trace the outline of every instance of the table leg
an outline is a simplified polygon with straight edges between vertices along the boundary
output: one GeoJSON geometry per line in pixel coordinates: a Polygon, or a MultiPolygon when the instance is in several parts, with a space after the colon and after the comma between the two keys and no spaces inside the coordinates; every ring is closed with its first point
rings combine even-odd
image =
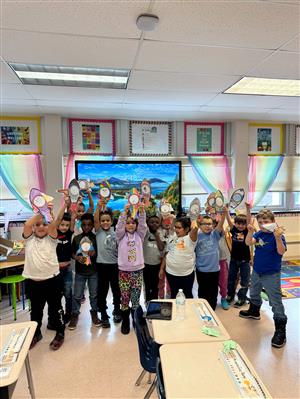
{"type": "Polygon", "coordinates": [[[28,386],[30,393],[32,399],[35,399],[35,394],[34,389],[32,376],[30,364],[29,359],[28,353],[25,360],[26,374],[27,374],[28,386]]]}

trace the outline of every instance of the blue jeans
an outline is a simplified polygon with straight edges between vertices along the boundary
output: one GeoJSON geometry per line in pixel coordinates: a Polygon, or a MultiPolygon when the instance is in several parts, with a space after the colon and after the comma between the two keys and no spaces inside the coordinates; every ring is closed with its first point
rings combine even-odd
{"type": "Polygon", "coordinates": [[[229,264],[228,287],[228,297],[234,297],[235,293],[235,288],[238,272],[240,272],[240,283],[241,287],[237,294],[239,300],[244,302],[246,299],[246,295],[248,290],[250,277],[250,266],[248,261],[240,261],[232,259],[229,264]]]}
{"type": "Polygon", "coordinates": [[[263,303],[260,295],[262,288],[265,288],[269,298],[269,302],[272,308],[273,314],[273,319],[278,319],[287,320],[287,316],[285,315],[284,308],[282,301],[281,290],[280,272],[272,274],[258,274],[253,270],[251,278],[250,297],[251,302],[255,305],[259,306],[263,303]]]}
{"type": "Polygon", "coordinates": [[[65,298],[65,312],[67,315],[71,315],[72,311],[72,289],[73,279],[71,266],[70,266],[60,269],[60,273],[59,275],[61,283],[63,295],[65,298]]]}
{"type": "Polygon", "coordinates": [[[73,299],[72,313],[75,315],[79,315],[80,311],[81,303],[82,295],[83,297],[86,281],[88,285],[89,295],[91,310],[97,312],[97,273],[93,273],[92,275],[87,275],[87,276],[76,273],[75,276],[74,292],[73,299]]]}

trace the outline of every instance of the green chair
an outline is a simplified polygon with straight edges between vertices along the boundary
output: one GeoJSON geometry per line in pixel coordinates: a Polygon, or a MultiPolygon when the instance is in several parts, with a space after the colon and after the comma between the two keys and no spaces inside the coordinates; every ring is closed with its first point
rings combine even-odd
{"type": "Polygon", "coordinates": [[[25,303],[24,290],[23,283],[25,279],[26,278],[21,275],[9,275],[11,276],[7,276],[0,279],[0,284],[6,284],[11,285],[12,302],[12,306],[14,311],[14,320],[18,319],[17,318],[16,313],[16,284],[21,282],[22,286],[22,295],[23,309],[25,309],[25,303]]]}

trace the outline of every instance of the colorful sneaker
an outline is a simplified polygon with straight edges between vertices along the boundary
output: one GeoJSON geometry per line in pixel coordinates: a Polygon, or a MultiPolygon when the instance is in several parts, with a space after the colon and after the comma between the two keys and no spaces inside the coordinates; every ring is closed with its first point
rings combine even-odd
{"type": "Polygon", "coordinates": [[[245,303],[245,301],[239,300],[235,302],[234,305],[235,308],[241,308],[245,303]]]}
{"type": "Polygon", "coordinates": [[[228,310],[229,309],[229,305],[226,299],[227,298],[221,298],[221,305],[224,310],[228,310]]]}
{"type": "Polygon", "coordinates": [[[234,298],[234,296],[227,296],[226,299],[227,303],[230,304],[233,302],[234,298]]]}

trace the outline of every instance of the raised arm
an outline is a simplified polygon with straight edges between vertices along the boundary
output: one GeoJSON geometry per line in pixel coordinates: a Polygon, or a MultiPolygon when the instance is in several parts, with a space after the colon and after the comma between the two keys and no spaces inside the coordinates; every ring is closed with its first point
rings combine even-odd
{"type": "Polygon", "coordinates": [[[25,222],[23,230],[23,238],[26,239],[32,235],[33,231],[33,226],[38,222],[42,221],[42,216],[39,214],[34,214],[30,219],[25,222]]]}
{"type": "Polygon", "coordinates": [[[225,219],[226,213],[227,211],[228,213],[228,206],[224,206],[223,209],[220,220],[219,221],[217,227],[216,225],[216,230],[220,232],[223,232],[223,227],[225,219]]]}
{"type": "Polygon", "coordinates": [[[138,221],[137,232],[143,241],[145,237],[147,229],[148,229],[146,222],[146,218],[145,205],[142,203],[141,203],[139,208],[138,221]]]}
{"type": "Polygon", "coordinates": [[[91,193],[91,189],[88,189],[87,192],[88,197],[89,201],[89,207],[86,212],[87,213],[89,213],[93,214],[94,210],[94,203],[91,193]]]}
{"type": "Polygon", "coordinates": [[[130,204],[126,204],[125,206],[125,210],[120,215],[116,226],[116,230],[115,230],[117,242],[118,242],[123,238],[125,234],[125,230],[126,220],[127,219],[130,206],[130,204]]]}
{"type": "Polygon", "coordinates": [[[159,273],[159,279],[162,279],[166,268],[166,257],[165,255],[162,259],[159,273]]]}
{"type": "Polygon", "coordinates": [[[69,196],[65,196],[64,199],[64,203],[61,207],[58,213],[55,222],[56,220],[56,227],[58,227],[62,220],[65,212],[69,207],[70,205],[70,198],[69,196]]]}
{"type": "Polygon", "coordinates": [[[254,227],[252,223],[250,223],[247,227],[248,231],[247,235],[245,239],[245,241],[246,245],[250,246],[255,244],[256,243],[256,239],[252,237],[255,231],[254,227]]]}
{"type": "Polygon", "coordinates": [[[246,211],[247,220],[247,224],[248,226],[251,222],[251,207],[250,203],[246,202],[245,201],[246,211]]]}
{"type": "Polygon", "coordinates": [[[192,222],[191,229],[189,233],[189,235],[192,241],[195,242],[197,241],[198,235],[198,227],[197,220],[193,220],[192,222]]]}
{"type": "Polygon", "coordinates": [[[229,208],[228,206],[225,212],[225,215],[228,225],[230,229],[231,231],[234,225],[230,216],[229,209],[229,208]]]}
{"type": "Polygon", "coordinates": [[[284,240],[283,242],[283,237],[284,229],[281,225],[281,227],[277,227],[274,231],[274,234],[276,242],[277,251],[279,255],[283,255],[286,251],[286,246],[284,240]]]}

